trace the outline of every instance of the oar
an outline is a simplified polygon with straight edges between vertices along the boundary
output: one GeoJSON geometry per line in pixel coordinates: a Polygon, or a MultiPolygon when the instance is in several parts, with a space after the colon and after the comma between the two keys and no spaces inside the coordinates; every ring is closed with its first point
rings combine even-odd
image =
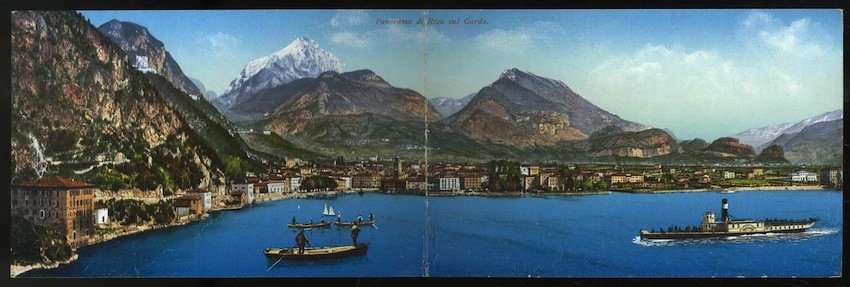
{"type": "MultiPolygon", "coordinates": [[[[272,266],[267,269],[267,273],[269,271],[281,261],[285,257],[281,256],[272,266]]],[[[289,249],[290,252],[294,250],[295,247],[289,249]]]]}
{"type": "Polygon", "coordinates": [[[379,228],[373,223],[370,225],[375,228],[377,230],[379,230],[379,228]]]}

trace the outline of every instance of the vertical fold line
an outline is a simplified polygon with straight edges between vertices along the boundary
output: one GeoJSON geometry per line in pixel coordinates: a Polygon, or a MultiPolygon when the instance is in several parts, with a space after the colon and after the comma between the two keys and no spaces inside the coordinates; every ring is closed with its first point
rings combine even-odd
{"type": "Polygon", "coordinates": [[[429,255],[431,226],[430,224],[429,203],[429,193],[430,187],[428,177],[428,150],[429,128],[428,124],[429,102],[427,98],[428,92],[428,82],[427,78],[428,72],[427,54],[428,46],[428,10],[423,10],[423,31],[422,38],[423,48],[422,52],[423,70],[423,96],[426,98],[424,102],[425,107],[424,122],[424,179],[425,183],[424,204],[425,202],[424,219],[423,258],[423,277],[430,277],[429,255]]]}

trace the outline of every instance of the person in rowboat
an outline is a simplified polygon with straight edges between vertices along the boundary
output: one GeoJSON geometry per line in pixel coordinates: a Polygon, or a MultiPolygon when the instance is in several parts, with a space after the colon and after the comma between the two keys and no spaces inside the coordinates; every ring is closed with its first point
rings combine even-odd
{"type": "Polygon", "coordinates": [[[294,226],[296,224],[296,220],[295,216],[293,216],[291,222],[294,226]]]}
{"type": "Polygon", "coordinates": [[[305,245],[309,243],[309,241],[304,232],[303,228],[302,228],[295,238],[296,244],[298,248],[298,254],[303,254],[304,252],[305,245]]]}
{"type": "Polygon", "coordinates": [[[363,218],[361,215],[358,215],[357,221],[358,223],[362,222],[363,218]]]}
{"type": "Polygon", "coordinates": [[[322,218],[320,222],[322,224],[326,223],[325,222],[324,218],[322,218]]]}
{"type": "Polygon", "coordinates": [[[372,212],[370,212],[369,215],[369,221],[374,221],[374,216],[372,212]]]}
{"type": "Polygon", "coordinates": [[[310,226],[311,225],[313,224],[313,220],[311,218],[309,221],[310,226]]]}
{"type": "Polygon", "coordinates": [[[353,244],[356,248],[357,244],[357,238],[359,235],[360,230],[358,226],[357,225],[353,225],[351,231],[351,236],[353,243],[353,244]]]}
{"type": "Polygon", "coordinates": [[[339,223],[341,222],[341,213],[337,213],[337,218],[336,222],[339,223]]]}

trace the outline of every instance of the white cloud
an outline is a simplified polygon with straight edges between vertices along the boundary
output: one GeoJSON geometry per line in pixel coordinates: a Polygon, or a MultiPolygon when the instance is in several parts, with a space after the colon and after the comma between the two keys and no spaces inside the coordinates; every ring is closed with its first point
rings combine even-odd
{"type": "Polygon", "coordinates": [[[227,34],[219,31],[214,34],[199,35],[199,39],[202,49],[206,50],[204,52],[212,55],[220,59],[225,59],[233,57],[236,50],[241,44],[241,40],[233,35],[227,34]]]}
{"type": "Polygon", "coordinates": [[[820,58],[812,57],[805,61],[783,61],[781,56],[755,59],[747,58],[744,62],[728,58],[713,50],[688,50],[648,44],[632,54],[610,57],[591,70],[587,78],[588,90],[585,94],[593,102],[628,119],[652,125],[670,128],[686,137],[698,136],[708,137],[729,135],[748,128],[775,123],[779,112],[791,119],[828,110],[841,105],[840,54],[820,58]],[[760,123],[753,120],[766,120],[760,123]]]}
{"type": "Polygon", "coordinates": [[[330,40],[334,43],[340,44],[356,48],[363,48],[369,45],[366,39],[356,33],[350,32],[337,32],[331,35],[330,40]]]}
{"type": "Polygon", "coordinates": [[[358,25],[366,22],[369,16],[367,12],[362,10],[338,10],[335,15],[331,18],[330,23],[331,26],[336,27],[347,25],[358,25]]]}
{"type": "Polygon", "coordinates": [[[813,23],[807,18],[798,19],[787,25],[781,20],[767,13],[760,11],[751,11],[740,23],[742,36],[746,38],[757,41],[757,46],[771,48],[781,52],[789,53],[812,52],[816,52],[820,51],[820,47],[811,38],[813,23]]]}
{"type": "Polygon", "coordinates": [[[558,29],[557,25],[551,22],[538,21],[530,25],[522,26],[507,30],[501,29],[494,29],[475,36],[473,40],[478,48],[496,52],[512,54],[523,54],[540,46],[550,45],[552,41],[550,34],[558,29]]]}
{"type": "Polygon", "coordinates": [[[803,33],[805,33],[809,25],[809,20],[804,18],[793,22],[791,25],[781,27],[777,30],[771,31],[762,31],[758,33],[761,40],[769,45],[782,50],[783,51],[791,51],[797,46],[803,33]]]}

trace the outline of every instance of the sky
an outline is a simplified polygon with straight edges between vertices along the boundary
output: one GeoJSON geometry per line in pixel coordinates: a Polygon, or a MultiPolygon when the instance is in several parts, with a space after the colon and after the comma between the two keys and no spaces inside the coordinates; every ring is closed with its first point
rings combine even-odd
{"type": "Polygon", "coordinates": [[[459,98],[475,92],[497,80],[501,72],[514,67],[537,75],[559,80],[596,105],[627,120],[670,130],[679,139],[702,138],[710,141],[719,137],[733,135],[745,130],[785,122],[794,122],[843,107],[843,32],[841,11],[833,9],[769,9],[665,10],[233,10],[81,11],[97,26],[113,19],[141,24],[163,43],[188,76],[199,79],[206,87],[220,94],[248,62],[279,50],[299,36],[316,40],[322,48],[336,55],[344,65],[344,71],[371,69],[395,86],[413,89],[429,98],[442,97],[459,98]],[[414,21],[423,17],[444,21],[417,26],[414,21]],[[409,20],[414,24],[385,24],[387,20],[409,20]],[[459,20],[459,24],[449,24],[450,18],[459,20]]]}

